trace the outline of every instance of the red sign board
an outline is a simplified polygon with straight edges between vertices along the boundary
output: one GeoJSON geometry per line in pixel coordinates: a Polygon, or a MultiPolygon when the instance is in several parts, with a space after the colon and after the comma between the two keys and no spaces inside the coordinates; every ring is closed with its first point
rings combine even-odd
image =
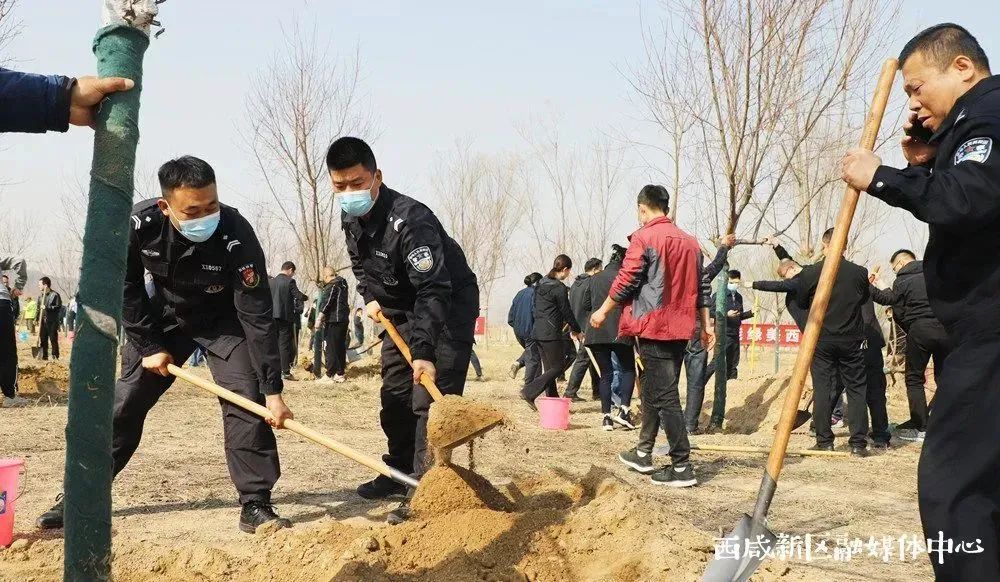
{"type": "Polygon", "coordinates": [[[754,325],[749,323],[742,323],[740,330],[740,344],[749,344],[753,342],[759,344],[773,344],[777,342],[781,347],[795,347],[799,346],[801,333],[798,327],[793,324],[786,324],[776,325],[767,323],[754,325]]]}
{"type": "Polygon", "coordinates": [[[485,335],[486,331],[486,316],[480,316],[476,318],[474,334],[477,335],[485,335]]]}

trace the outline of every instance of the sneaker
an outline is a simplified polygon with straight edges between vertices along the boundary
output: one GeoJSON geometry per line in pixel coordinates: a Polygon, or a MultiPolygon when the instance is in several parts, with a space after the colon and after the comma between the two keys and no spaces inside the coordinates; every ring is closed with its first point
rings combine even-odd
{"type": "Polygon", "coordinates": [[[519,362],[515,361],[510,365],[509,369],[508,374],[511,379],[515,379],[520,368],[519,362]]]}
{"type": "Polygon", "coordinates": [[[831,429],[835,429],[844,428],[845,424],[842,418],[839,419],[835,417],[831,417],[831,429]]]}
{"type": "Polygon", "coordinates": [[[645,474],[651,473],[655,470],[652,464],[652,454],[647,453],[643,456],[639,455],[638,450],[634,448],[627,451],[621,452],[618,456],[619,461],[633,470],[645,474]]]}
{"type": "Polygon", "coordinates": [[[634,430],[636,427],[633,421],[630,411],[627,407],[622,406],[617,408],[617,409],[611,418],[614,422],[624,427],[629,430],[634,430]]]}
{"type": "Polygon", "coordinates": [[[16,395],[13,397],[4,397],[2,405],[0,407],[6,408],[10,408],[23,407],[28,406],[31,402],[27,399],[16,395]]]}
{"type": "Polygon", "coordinates": [[[337,373],[339,374],[335,374],[332,378],[333,383],[344,383],[346,379],[344,375],[337,373]]]}
{"type": "Polygon", "coordinates": [[[483,375],[477,375],[476,377],[476,381],[481,382],[485,381],[485,379],[483,375]]]}
{"type": "Polygon", "coordinates": [[[282,518],[275,513],[273,506],[269,503],[258,501],[251,501],[243,504],[239,521],[239,529],[244,532],[249,533],[255,533],[258,527],[270,522],[276,522],[276,529],[290,528],[292,524],[289,519],[282,518]]]}
{"type": "Polygon", "coordinates": [[[362,498],[370,500],[381,499],[397,496],[406,495],[407,491],[406,487],[382,475],[380,475],[375,478],[358,486],[357,493],[362,498]]]}
{"type": "Polygon", "coordinates": [[[403,501],[394,509],[387,514],[386,522],[391,525],[397,525],[401,524],[409,519],[411,515],[411,509],[409,503],[409,498],[403,501]]]}
{"type": "Polygon", "coordinates": [[[678,466],[668,466],[655,472],[651,475],[650,479],[653,484],[679,488],[690,487],[698,484],[694,472],[693,467],[689,464],[685,464],[678,466]]]}
{"type": "Polygon", "coordinates": [[[919,430],[919,426],[912,418],[906,421],[895,426],[895,430],[919,430]]]}
{"type": "Polygon", "coordinates": [[[37,527],[44,530],[53,529],[61,529],[64,525],[64,508],[63,495],[59,494],[56,498],[56,502],[54,506],[39,516],[36,520],[37,527]]]}
{"type": "Polygon", "coordinates": [[[569,398],[571,402],[586,402],[586,400],[575,393],[574,395],[570,396],[565,396],[563,397],[569,398]]]}
{"type": "Polygon", "coordinates": [[[925,438],[926,431],[920,430],[905,430],[899,432],[898,437],[902,440],[910,442],[923,442],[925,438]]]}
{"type": "Polygon", "coordinates": [[[890,443],[883,441],[874,441],[872,447],[875,452],[887,452],[890,448],[890,443]]]}
{"type": "Polygon", "coordinates": [[[602,429],[605,431],[612,431],[614,428],[614,424],[612,418],[610,414],[605,414],[603,418],[602,425],[602,429]]]}
{"type": "Polygon", "coordinates": [[[869,452],[866,446],[851,446],[850,456],[864,458],[869,456],[869,452]]]}
{"type": "Polygon", "coordinates": [[[323,385],[331,385],[335,383],[334,377],[326,376],[325,375],[317,379],[316,383],[323,385]]]}
{"type": "Polygon", "coordinates": [[[813,451],[834,451],[834,444],[827,444],[825,445],[817,443],[817,444],[809,448],[808,450],[813,451]]]}

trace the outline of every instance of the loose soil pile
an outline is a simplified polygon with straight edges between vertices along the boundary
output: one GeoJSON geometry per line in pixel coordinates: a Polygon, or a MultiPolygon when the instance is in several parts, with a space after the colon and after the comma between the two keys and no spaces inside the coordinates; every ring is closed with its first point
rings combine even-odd
{"type": "Polygon", "coordinates": [[[490,406],[476,402],[472,400],[455,395],[445,395],[443,399],[432,404],[428,417],[427,436],[429,445],[436,448],[445,447],[488,426],[504,422],[504,416],[500,411],[490,406]]]}
{"type": "Polygon", "coordinates": [[[32,359],[26,359],[22,357],[19,362],[18,371],[18,387],[20,395],[27,397],[47,396],[63,397],[67,394],[69,383],[69,371],[66,363],[61,361],[44,361],[32,359]]]}

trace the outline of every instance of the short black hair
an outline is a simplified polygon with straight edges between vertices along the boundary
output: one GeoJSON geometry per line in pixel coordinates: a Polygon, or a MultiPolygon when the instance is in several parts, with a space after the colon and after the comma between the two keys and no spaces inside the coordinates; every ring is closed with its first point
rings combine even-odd
{"type": "Polygon", "coordinates": [[[296,265],[291,261],[287,261],[282,264],[281,269],[282,271],[289,270],[296,270],[296,265]]]}
{"type": "Polygon", "coordinates": [[[591,258],[586,261],[584,268],[585,271],[589,271],[603,267],[603,262],[598,258],[591,258]]]}
{"type": "Polygon", "coordinates": [[[942,70],[952,63],[957,56],[965,56],[969,58],[980,72],[989,74],[990,70],[989,59],[975,37],[964,27],[951,23],[943,23],[925,29],[909,40],[900,53],[898,59],[900,67],[914,54],[918,52],[923,53],[929,62],[935,64],[942,70]]]}
{"type": "Polygon", "coordinates": [[[51,288],[51,280],[48,276],[44,276],[40,278],[40,282],[44,284],[46,286],[51,288]]]}
{"type": "Polygon", "coordinates": [[[830,243],[834,232],[834,228],[832,227],[831,227],[824,232],[822,236],[822,241],[825,243],[830,243]]]}
{"type": "Polygon", "coordinates": [[[741,279],[741,273],[739,270],[735,269],[731,269],[730,271],[729,269],[729,278],[732,279],[741,279]]]}
{"type": "Polygon", "coordinates": [[[326,158],[326,163],[328,171],[348,169],[360,164],[368,171],[374,173],[378,167],[375,156],[369,145],[361,139],[356,137],[345,136],[337,139],[329,146],[326,158]]]}
{"type": "Polygon", "coordinates": [[[175,189],[180,187],[195,188],[202,188],[216,183],[216,177],[213,168],[205,161],[193,156],[187,155],[166,162],[159,168],[158,177],[162,193],[166,196],[175,189]]]}
{"type": "Polygon", "coordinates": [[[640,191],[637,198],[637,203],[642,204],[650,208],[657,209],[665,213],[669,212],[669,205],[670,195],[667,189],[660,185],[646,185],[640,191]]]}
{"type": "Polygon", "coordinates": [[[891,256],[890,260],[890,264],[894,262],[899,255],[904,254],[909,256],[915,260],[916,256],[912,251],[908,249],[903,248],[894,252],[891,256]]]}
{"type": "Polygon", "coordinates": [[[612,252],[609,258],[609,262],[622,262],[627,251],[626,247],[624,247],[618,244],[612,244],[612,252]]]}

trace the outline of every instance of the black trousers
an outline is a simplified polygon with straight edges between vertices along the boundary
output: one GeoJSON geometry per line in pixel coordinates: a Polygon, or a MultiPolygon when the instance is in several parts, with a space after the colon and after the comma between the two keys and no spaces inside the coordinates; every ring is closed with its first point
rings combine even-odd
{"type": "Polygon", "coordinates": [[[346,367],[346,360],[347,338],[348,326],[347,322],[329,322],[324,325],[325,352],[326,366],[325,371],[327,376],[331,377],[337,374],[344,375],[346,367]]]}
{"type": "MultiPolygon", "coordinates": [[[[280,476],[280,467],[275,438],[271,428],[262,418],[220,399],[223,422],[226,460],[230,476],[239,494],[239,502],[259,501],[268,502],[272,488],[280,476]]],[[[132,343],[127,343],[122,358],[122,373],[115,386],[112,452],[115,476],[125,467],[139,445],[146,416],[159,398],[173,384],[174,376],[164,377],[142,368],[140,355],[132,343]]],[[[259,389],[260,382],[254,373],[246,340],[237,346],[225,359],[207,351],[208,365],[217,384],[262,405],[266,402],[259,389]]],[[[175,362],[185,362],[197,346],[192,339],[179,333],[168,333],[165,338],[165,347],[175,362]]]]}
{"type": "Polygon", "coordinates": [[[536,378],[541,373],[541,358],[539,346],[534,339],[521,337],[516,335],[515,337],[524,350],[518,360],[519,366],[524,368],[524,385],[526,385],[536,378]]]}
{"type": "Polygon", "coordinates": [[[278,334],[278,344],[281,366],[281,370],[283,374],[289,374],[294,361],[294,328],[292,322],[279,319],[275,319],[274,322],[277,328],[278,334]]]}
{"type": "Polygon", "coordinates": [[[639,352],[644,366],[644,371],[640,385],[642,405],[642,420],[637,450],[651,454],[654,447],[656,435],[661,425],[664,427],[669,445],[672,464],[676,466],[684,465],[689,462],[690,446],[681,407],[678,386],[687,340],[663,341],[638,339],[639,352]]]}
{"type": "Polygon", "coordinates": [[[592,389],[597,392],[599,382],[597,370],[594,369],[584,347],[581,346],[576,349],[576,353],[564,393],[564,397],[571,397],[577,395],[585,376],[589,370],[592,389]]]}
{"type": "Polygon", "coordinates": [[[556,340],[536,340],[541,355],[542,371],[534,380],[525,384],[523,389],[524,395],[533,400],[540,396],[543,392],[550,397],[557,397],[556,379],[566,370],[566,342],[561,339],[556,340]]]}
{"type": "MultiPolygon", "coordinates": [[[[738,336],[727,336],[725,340],[725,348],[727,375],[727,380],[737,379],[741,348],[738,336]]],[[[702,383],[702,387],[711,379],[715,372],[716,368],[716,362],[714,358],[708,363],[705,375],[705,379],[702,383]]]]}
{"type": "MultiPolygon", "coordinates": [[[[432,398],[423,386],[413,382],[411,366],[395,346],[388,334],[383,334],[381,352],[381,368],[382,378],[380,419],[382,428],[387,438],[388,453],[382,457],[386,464],[418,478],[423,475],[428,467],[427,450],[427,420],[432,398]]],[[[436,385],[443,394],[463,395],[473,343],[457,341],[450,336],[448,328],[443,328],[436,347],[436,385]]],[[[395,323],[400,335],[409,343],[409,322],[395,323]]]]}
{"type": "Polygon", "coordinates": [[[40,336],[42,359],[47,360],[49,356],[49,345],[51,342],[51,354],[54,359],[58,359],[60,355],[58,339],[59,324],[59,320],[55,318],[49,319],[47,316],[42,322],[40,329],[40,336]]]}
{"type": "Polygon", "coordinates": [[[847,419],[851,434],[849,444],[853,447],[867,447],[867,434],[869,426],[867,394],[867,377],[863,341],[850,339],[820,340],[817,345],[812,364],[811,370],[814,389],[814,420],[817,443],[824,446],[834,444],[834,437],[830,421],[839,376],[847,396],[847,419]]]}
{"type": "Polygon", "coordinates": [[[595,344],[589,346],[600,369],[600,374],[598,383],[601,400],[602,413],[609,414],[612,406],[612,392],[611,388],[613,376],[612,354],[617,356],[620,363],[619,388],[623,403],[629,402],[633,393],[636,378],[634,354],[632,346],[620,344],[595,344]]]}
{"type": "Polygon", "coordinates": [[[927,364],[933,357],[935,381],[938,382],[942,371],[945,367],[945,360],[951,350],[951,342],[945,329],[936,319],[917,320],[908,327],[905,359],[905,379],[907,396],[910,412],[910,419],[918,430],[922,430],[926,427],[928,418],[928,407],[925,391],[925,377],[927,364]]]}
{"type": "Polygon", "coordinates": [[[5,300],[0,300],[0,390],[4,397],[12,398],[16,395],[18,358],[17,358],[16,335],[11,301],[5,300]]]}
{"type": "Polygon", "coordinates": [[[936,392],[918,467],[918,495],[921,518],[925,537],[937,540],[941,531],[945,540],[976,544],[983,549],[981,553],[952,553],[943,555],[943,564],[938,564],[936,555],[932,560],[936,579],[949,581],[1000,580],[1000,479],[1000,437],[996,416],[1000,403],[1000,332],[992,331],[975,333],[950,332],[955,341],[946,367],[938,373],[940,381],[936,392]]]}

